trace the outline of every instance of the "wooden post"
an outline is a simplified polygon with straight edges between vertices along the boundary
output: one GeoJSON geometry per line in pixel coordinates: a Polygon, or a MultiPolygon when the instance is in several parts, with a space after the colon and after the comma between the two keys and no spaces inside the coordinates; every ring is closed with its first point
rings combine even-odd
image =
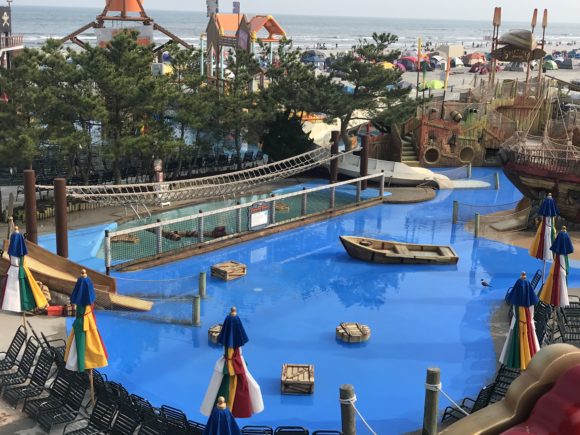
{"type": "Polygon", "coordinates": [[[360,203],[361,199],[361,182],[359,179],[356,184],[356,196],[355,200],[357,204],[360,203]]]}
{"type": "MultiPolygon", "coordinates": [[[[243,209],[239,208],[237,209],[236,210],[236,233],[239,235],[242,231],[242,210],[243,209]]],[[[237,205],[240,205],[240,203],[238,200],[237,205]]]]}
{"type": "MultiPolygon", "coordinates": [[[[361,177],[368,175],[368,136],[366,135],[362,137],[361,144],[362,147],[360,155],[360,164],[359,168],[361,177]]],[[[367,179],[361,182],[361,189],[366,190],[368,183],[367,179]]]]}
{"type": "Polygon", "coordinates": [[[480,229],[480,215],[479,213],[475,213],[474,228],[474,232],[475,238],[477,238],[479,237],[480,229]]]}
{"type": "Polygon", "coordinates": [[[204,241],[204,218],[200,215],[204,212],[201,210],[199,210],[199,212],[200,216],[199,216],[197,224],[198,224],[198,230],[197,228],[198,234],[198,239],[200,243],[203,243],[204,241]]]}
{"type": "Polygon", "coordinates": [[[334,209],[335,207],[335,203],[336,189],[335,187],[331,187],[330,190],[330,198],[329,207],[330,209],[334,209]]]}
{"type": "Polygon", "coordinates": [[[66,195],[66,179],[62,178],[55,178],[53,182],[54,187],[55,205],[55,221],[56,245],[57,255],[68,259],[68,242],[67,219],[67,213],[66,208],[67,204],[66,195]]]}
{"type": "Polygon", "coordinates": [[[193,297],[192,312],[192,325],[196,327],[197,327],[201,326],[200,315],[200,296],[198,295],[194,295],[193,297]]]}
{"type": "Polygon", "coordinates": [[[355,398],[354,386],[350,384],[342,384],[339,389],[339,395],[341,403],[341,412],[342,434],[345,435],[356,435],[356,414],[354,408],[351,403],[346,402],[355,398]]]}
{"type": "Polygon", "coordinates": [[[206,297],[206,272],[201,272],[199,273],[198,284],[198,290],[200,298],[205,299],[206,297]]]}
{"type": "MultiPolygon", "coordinates": [[[[336,130],[331,131],[331,155],[334,156],[338,155],[339,151],[339,147],[338,142],[339,142],[340,132],[336,130]]],[[[336,183],[338,179],[338,157],[331,160],[330,165],[330,183],[336,183]]]]}
{"type": "Polygon", "coordinates": [[[33,243],[37,244],[38,240],[37,223],[36,194],[36,184],[35,170],[28,169],[24,171],[24,194],[26,238],[33,243]]]}
{"type": "Polygon", "coordinates": [[[458,211],[459,205],[458,201],[454,200],[453,203],[452,223],[453,224],[457,224],[458,218],[458,211]]]}
{"type": "MultiPolygon", "coordinates": [[[[271,224],[275,224],[276,222],[276,202],[277,201],[273,200],[270,203],[270,216],[271,224]]],[[[275,194],[271,194],[271,197],[274,198],[275,196],[275,194]]]]}
{"type": "Polygon", "coordinates": [[[498,190],[499,190],[500,186],[500,177],[498,172],[496,172],[495,175],[495,189],[498,190]]]}
{"type": "Polygon", "coordinates": [[[158,226],[155,228],[156,240],[156,250],[157,254],[161,254],[163,250],[163,242],[162,229],[161,220],[157,219],[158,226]]]}
{"type": "Polygon", "coordinates": [[[379,195],[381,198],[384,197],[385,189],[385,177],[384,170],[381,170],[382,176],[381,174],[380,183],[379,195]]]}
{"type": "Polygon", "coordinates": [[[305,216],[307,213],[307,194],[306,189],[307,188],[303,187],[303,191],[301,205],[301,216],[305,216]]]}
{"type": "Polygon", "coordinates": [[[105,241],[104,252],[105,260],[106,274],[110,276],[111,258],[111,243],[110,239],[109,230],[105,230],[105,241]]]}
{"type": "Polygon", "coordinates": [[[438,407],[438,397],[439,393],[438,388],[440,385],[440,368],[427,368],[424,410],[424,414],[422,435],[437,435],[438,407]]]}
{"type": "Polygon", "coordinates": [[[469,163],[467,169],[467,178],[470,179],[471,179],[472,175],[472,165],[473,164],[469,163]]]}

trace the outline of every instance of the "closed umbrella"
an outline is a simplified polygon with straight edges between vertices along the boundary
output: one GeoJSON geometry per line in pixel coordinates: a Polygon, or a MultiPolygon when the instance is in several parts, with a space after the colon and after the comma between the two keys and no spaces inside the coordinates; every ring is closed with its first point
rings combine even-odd
{"type": "Polygon", "coordinates": [[[545,267],[546,261],[553,259],[553,255],[550,249],[554,240],[556,235],[555,224],[555,219],[559,214],[556,204],[550,192],[542,202],[539,209],[538,214],[541,218],[541,221],[536,233],[533,243],[529,250],[530,255],[533,257],[543,261],[543,267],[542,280],[544,279],[545,273],[545,267]]]}
{"type": "Polygon", "coordinates": [[[225,319],[217,341],[224,346],[224,355],[219,358],[214,368],[214,372],[202,403],[201,410],[202,414],[209,416],[217,402],[218,397],[223,396],[233,416],[237,418],[247,418],[264,410],[263,400],[259,386],[247,369],[242,353],[241,348],[249,340],[235,307],[232,307],[230,313],[225,319]]]}
{"type": "Polygon", "coordinates": [[[6,274],[2,296],[0,299],[0,309],[5,310],[23,313],[37,309],[44,309],[48,304],[47,300],[26,264],[26,257],[28,253],[25,239],[16,225],[13,232],[10,237],[8,252],[10,264],[6,274]]]}
{"type": "Polygon", "coordinates": [[[217,400],[216,406],[214,407],[206,424],[203,435],[241,435],[242,433],[231,412],[227,408],[224,396],[220,396],[217,400]]]}
{"type": "Polygon", "coordinates": [[[569,235],[565,227],[562,228],[551,247],[551,250],[554,254],[554,260],[548,277],[541,291],[540,298],[544,303],[562,307],[568,306],[569,302],[567,282],[569,267],[568,254],[575,252],[569,235]]]}
{"type": "Polygon", "coordinates": [[[91,280],[87,275],[86,270],[83,269],[76,283],[70,298],[70,302],[76,305],[76,317],[69,336],[67,342],[65,353],[66,369],[73,371],[82,372],[89,370],[91,385],[91,397],[94,403],[94,393],[92,379],[92,369],[104,367],[108,365],[108,356],[96,324],[96,319],[93,308],[96,297],[93,284],[91,280]]]}
{"type": "Polygon", "coordinates": [[[511,368],[526,370],[531,359],[540,348],[535,329],[534,320],[534,306],[538,302],[538,298],[526,276],[526,272],[522,272],[521,276],[514,285],[512,291],[508,297],[508,302],[512,304],[513,314],[508,335],[500,356],[500,362],[511,368]]]}

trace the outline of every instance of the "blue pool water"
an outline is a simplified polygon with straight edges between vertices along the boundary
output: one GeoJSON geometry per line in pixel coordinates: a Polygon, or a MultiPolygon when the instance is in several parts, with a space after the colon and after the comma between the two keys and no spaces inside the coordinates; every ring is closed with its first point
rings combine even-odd
{"type": "MultiPolygon", "coordinates": [[[[243,350],[250,370],[262,388],[266,411],[239,424],[303,425],[311,429],[340,429],[339,384],[353,383],[358,397],[357,407],[378,434],[399,434],[419,428],[422,420],[426,367],[440,366],[444,391],[456,398],[475,395],[495,372],[496,358],[488,325],[495,307],[502,304],[506,289],[514,283],[522,269],[532,273],[542,265],[522,249],[483,239],[475,239],[460,226],[450,224],[453,199],[470,204],[503,204],[516,201],[522,196],[502,175],[501,190],[440,191],[432,202],[407,205],[380,205],[312,225],[144,271],[123,274],[118,276],[153,280],[190,276],[209,269],[210,265],[230,259],[248,264],[248,276],[228,282],[208,278],[208,298],[202,302],[202,328],[195,328],[136,320],[110,312],[98,312],[98,324],[109,353],[110,366],[103,370],[111,380],[123,383],[128,390],[149,399],[155,405],[165,404],[183,409],[191,420],[206,422],[198,410],[221,349],[208,345],[207,328],[222,321],[232,305],[236,305],[250,338],[243,350]],[[391,266],[368,264],[348,257],[337,238],[344,233],[419,243],[451,244],[461,258],[456,266],[391,266]],[[306,363],[315,365],[315,393],[310,396],[285,396],[280,394],[281,366],[285,363],[306,363]],[[373,328],[371,340],[361,345],[348,345],[335,341],[335,327],[342,321],[362,322],[373,328]],[[479,282],[483,277],[494,286],[485,290],[479,282]]],[[[90,258],[90,239],[97,245],[99,228],[73,231],[70,235],[71,257],[103,268],[102,260],[90,258]]],[[[579,262],[571,262],[570,287],[580,286],[579,262]]],[[[121,292],[132,293],[130,281],[120,281],[121,292]]],[[[474,176],[489,176],[491,169],[474,169],[474,176]]],[[[190,291],[175,284],[168,288],[176,294],[190,291]]],[[[51,239],[44,237],[40,242],[53,249],[51,239]]],[[[158,291],[159,284],[151,283],[151,292],[158,291]]],[[[441,408],[448,405],[442,398],[441,408]]]]}

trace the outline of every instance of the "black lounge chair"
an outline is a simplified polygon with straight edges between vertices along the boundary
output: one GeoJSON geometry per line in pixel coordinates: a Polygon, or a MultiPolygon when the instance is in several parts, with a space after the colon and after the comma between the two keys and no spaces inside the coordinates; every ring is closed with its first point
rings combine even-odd
{"type": "Polygon", "coordinates": [[[309,431],[306,428],[298,426],[281,426],[277,427],[274,433],[276,435],[309,435],[309,431]]]}
{"type": "Polygon", "coordinates": [[[495,385],[490,400],[490,404],[498,401],[504,398],[508,388],[511,384],[521,373],[519,369],[510,368],[505,365],[501,365],[501,366],[497,373],[494,381],[495,385]]]}
{"type": "Polygon", "coordinates": [[[187,434],[189,425],[186,415],[180,410],[166,405],[162,405],[160,409],[161,414],[164,416],[167,426],[171,434],[174,435],[187,434]]]}
{"type": "Polygon", "coordinates": [[[118,408],[118,412],[114,422],[108,434],[113,435],[118,435],[133,434],[141,422],[142,420],[140,406],[133,401],[131,396],[121,402],[118,408]]]}
{"type": "MultiPolygon", "coordinates": [[[[477,411],[487,406],[489,403],[495,387],[495,382],[482,388],[478,394],[477,398],[474,401],[472,398],[466,397],[459,403],[460,408],[469,414],[477,411]]],[[[447,406],[444,411],[441,422],[444,422],[448,420],[459,420],[466,416],[461,410],[454,406],[447,406]]]]}
{"type": "Polygon", "coordinates": [[[312,435],[342,435],[344,434],[340,431],[334,430],[317,430],[313,432],[312,431],[312,435]]]}
{"type": "Polygon", "coordinates": [[[241,431],[243,435],[273,435],[274,431],[272,427],[266,426],[256,426],[248,425],[241,428],[241,431]]]}
{"type": "Polygon", "coordinates": [[[9,370],[15,367],[17,363],[17,359],[19,354],[22,347],[26,341],[27,335],[26,329],[21,325],[17,330],[6,352],[0,352],[0,355],[4,354],[4,358],[0,360],[0,371],[4,371],[9,370]]]}
{"type": "Polygon", "coordinates": [[[4,373],[0,373],[0,391],[9,386],[24,384],[28,382],[30,378],[30,372],[34,364],[40,345],[34,337],[30,337],[27,342],[24,352],[20,361],[16,372],[4,373]]]}
{"type": "MultiPolygon", "coordinates": [[[[103,398],[99,397],[97,400],[88,419],[83,419],[72,421],[66,424],[63,430],[63,434],[80,435],[89,435],[107,432],[111,428],[117,409],[117,402],[109,398],[103,398]],[[82,422],[84,426],[77,429],[68,430],[69,426],[73,425],[77,425],[82,422]]],[[[130,434],[133,432],[125,432],[130,434]]]]}
{"type": "Polygon", "coordinates": [[[534,320],[536,333],[539,344],[542,345],[548,328],[548,323],[552,315],[553,310],[551,306],[539,301],[534,308],[534,320]]]}
{"type": "Polygon", "coordinates": [[[205,430],[206,426],[200,423],[189,420],[188,423],[188,427],[187,431],[188,435],[203,435],[205,430]]]}
{"type": "Polygon", "coordinates": [[[557,310],[556,315],[556,321],[558,333],[559,337],[558,338],[561,342],[575,345],[580,347],[580,325],[577,324],[570,321],[563,310],[557,310]]]}
{"type": "Polygon", "coordinates": [[[142,416],[143,422],[139,428],[138,435],[165,435],[174,434],[169,429],[165,419],[164,415],[151,407],[150,411],[146,411],[142,416]]]}
{"type": "Polygon", "coordinates": [[[74,376],[74,373],[62,368],[58,373],[50,388],[45,388],[43,391],[49,395],[37,398],[27,398],[23,407],[23,411],[28,414],[32,418],[36,418],[37,414],[40,409],[45,409],[60,408],[64,406],[64,400],[74,376]]]}
{"type": "Polygon", "coordinates": [[[73,379],[64,398],[62,407],[46,409],[44,407],[40,407],[36,416],[36,420],[39,424],[46,432],[50,432],[53,426],[70,422],[76,419],[80,411],[87,389],[86,380],[84,377],[77,374],[73,379]]]}
{"type": "Polygon", "coordinates": [[[45,385],[48,380],[55,358],[53,351],[49,349],[43,349],[35,366],[29,384],[22,386],[15,386],[9,387],[4,390],[4,399],[12,406],[16,408],[19,401],[38,396],[45,390],[45,385]]]}

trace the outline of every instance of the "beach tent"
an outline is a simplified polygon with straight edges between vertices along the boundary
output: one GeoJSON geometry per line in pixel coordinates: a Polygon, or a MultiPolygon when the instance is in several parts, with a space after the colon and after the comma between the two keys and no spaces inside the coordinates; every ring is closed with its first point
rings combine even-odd
{"type": "Polygon", "coordinates": [[[534,307],[539,300],[526,276],[526,272],[522,272],[521,276],[515,283],[511,292],[508,297],[507,302],[512,304],[513,314],[507,338],[500,355],[500,362],[511,368],[525,370],[533,356],[539,351],[540,347],[537,337],[533,318],[534,312],[534,307]]]}
{"type": "Polygon", "coordinates": [[[23,313],[37,309],[44,309],[48,304],[47,300],[37,283],[27,265],[27,256],[28,252],[25,240],[18,227],[14,226],[14,232],[10,235],[8,251],[10,263],[4,281],[3,290],[0,296],[0,309],[16,312],[23,313]]]}
{"type": "Polygon", "coordinates": [[[463,61],[464,65],[468,65],[467,66],[485,62],[486,59],[485,54],[476,52],[463,56],[463,61]]]}
{"type": "Polygon", "coordinates": [[[519,62],[510,62],[505,68],[504,70],[507,71],[519,72],[523,72],[525,71],[524,66],[525,65],[519,62]]]}
{"type": "Polygon", "coordinates": [[[403,57],[398,60],[398,63],[402,64],[405,68],[407,72],[412,72],[416,71],[417,67],[417,58],[415,57],[410,57],[406,56],[408,57],[403,57]]]}
{"type": "Polygon", "coordinates": [[[543,68],[544,68],[547,70],[557,70],[559,69],[558,66],[555,61],[551,60],[545,60],[543,64],[543,68]]]}
{"type": "Polygon", "coordinates": [[[561,69],[573,69],[573,62],[571,58],[567,58],[560,62],[556,62],[560,70],[561,69]]]}
{"type": "Polygon", "coordinates": [[[450,63],[452,68],[453,67],[463,67],[464,65],[464,64],[461,58],[457,57],[452,57],[450,63]]]}
{"type": "Polygon", "coordinates": [[[303,52],[301,56],[301,62],[307,64],[314,65],[315,68],[323,69],[325,64],[325,60],[326,56],[323,52],[316,50],[308,50],[303,52]]]}
{"type": "Polygon", "coordinates": [[[223,322],[222,329],[217,340],[224,348],[224,355],[219,358],[214,367],[214,371],[201,406],[201,413],[208,416],[212,413],[219,397],[224,397],[228,407],[235,418],[248,418],[257,413],[263,411],[264,407],[261,391],[259,386],[250,373],[247,368],[241,349],[249,340],[235,307],[232,307],[230,313],[223,322]]]}
{"type": "Polygon", "coordinates": [[[401,63],[396,60],[394,62],[395,67],[401,71],[402,72],[406,72],[406,67],[401,63]]]}
{"type": "Polygon", "coordinates": [[[564,307],[569,305],[568,291],[567,280],[568,282],[569,264],[568,255],[575,252],[569,234],[564,226],[550,248],[554,255],[554,260],[548,277],[541,291],[540,298],[544,303],[559,307],[564,307]]]}
{"type": "Polygon", "coordinates": [[[395,65],[393,63],[386,61],[385,61],[380,64],[386,69],[395,69],[395,65]]]}
{"type": "Polygon", "coordinates": [[[444,87],[444,82],[440,80],[431,80],[426,82],[419,85],[419,90],[429,89],[434,90],[443,89],[444,87]]]}

